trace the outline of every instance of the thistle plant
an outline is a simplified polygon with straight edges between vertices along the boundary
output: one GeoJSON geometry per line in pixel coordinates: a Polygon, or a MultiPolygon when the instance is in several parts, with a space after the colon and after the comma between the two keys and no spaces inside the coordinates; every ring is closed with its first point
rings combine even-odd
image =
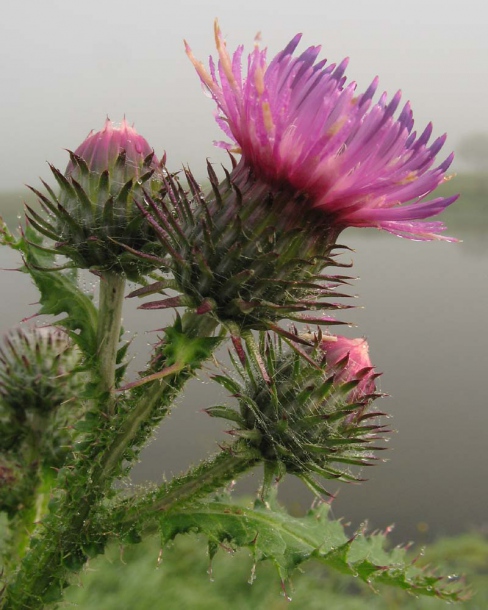
{"type": "Polygon", "coordinates": [[[229,139],[230,165],[220,178],[209,163],[209,189],[203,189],[187,167],[180,175],[158,160],[148,142],[124,121],[119,127],[107,121],[102,131],[90,135],[70,156],[65,173],[53,168],[54,184],[32,189],[39,197],[39,209],[27,208],[26,227],[17,238],[2,224],[2,244],[21,252],[24,272],[30,274],[40,292],[40,315],[56,317],[56,328],[41,326],[7,336],[0,354],[0,509],[8,514],[10,548],[4,550],[4,586],[1,608],[36,609],[55,606],[89,558],[102,553],[111,540],[126,545],[158,532],[163,546],[182,534],[197,532],[207,537],[211,558],[221,545],[249,548],[257,563],[269,559],[276,565],[284,591],[295,567],[312,557],[372,584],[392,584],[413,593],[460,600],[460,586],[415,566],[401,549],[384,550],[384,535],[349,533],[328,515],[328,482],[363,480],[363,468],[377,461],[387,430],[375,401],[382,397],[365,338],[351,339],[331,333],[329,326],[342,322],[331,314],[350,306],[344,304],[352,278],[344,274],[339,235],[348,226],[379,228],[412,239],[442,239],[443,224],[425,220],[449,206],[457,197],[425,199],[445,177],[452,155],[432,169],[445,136],[430,143],[431,125],[417,138],[408,103],[395,118],[400,96],[373,102],[377,80],[360,96],[344,76],[346,63],[328,66],[317,59],[320,47],[312,47],[294,58],[298,35],[267,65],[265,52],[256,47],[249,57],[247,76],[241,72],[242,46],[231,57],[217,25],[215,31],[219,61],[206,70],[187,47],[187,53],[218,107],[217,120],[229,139]],[[171,409],[185,385],[201,369],[230,393],[229,403],[206,407],[207,414],[230,421],[229,440],[216,454],[161,485],[136,492],[119,483],[128,476],[143,446],[171,409]],[[146,367],[135,379],[126,375],[128,345],[121,342],[124,296],[143,298],[152,325],[158,324],[158,309],[175,309],[174,320],[157,338],[146,367]],[[293,517],[276,502],[276,488],[287,475],[297,476],[317,495],[317,503],[304,518],[293,517]],[[255,466],[264,474],[253,506],[243,506],[226,492],[230,483],[255,466]],[[78,270],[93,272],[100,282],[98,303],[83,291],[78,270]],[[230,363],[219,370],[215,351],[229,341],[230,363]],[[139,286],[126,296],[127,277],[139,286]]]}

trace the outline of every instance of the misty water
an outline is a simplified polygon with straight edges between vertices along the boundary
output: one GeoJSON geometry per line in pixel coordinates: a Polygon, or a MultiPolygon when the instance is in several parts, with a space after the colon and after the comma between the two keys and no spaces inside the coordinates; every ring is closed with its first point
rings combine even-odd
{"type": "MultiPolygon", "coordinates": [[[[388,460],[362,472],[369,481],[358,485],[329,483],[328,490],[339,493],[333,504],[334,515],[358,525],[367,517],[373,528],[384,528],[392,523],[396,524],[395,539],[423,541],[434,537],[488,526],[487,447],[488,411],[486,388],[488,377],[488,246],[485,233],[450,231],[463,239],[463,243],[416,243],[367,230],[345,232],[340,241],[356,250],[343,255],[343,262],[355,261],[351,274],[361,277],[349,291],[358,295],[356,310],[342,312],[341,319],[355,323],[357,328],[332,329],[343,334],[368,337],[372,362],[383,375],[379,380],[380,389],[390,395],[375,404],[393,416],[387,423],[396,430],[381,457],[388,460]]],[[[225,425],[201,412],[204,407],[227,400],[224,390],[208,380],[204,370],[201,381],[193,381],[156,437],[143,452],[141,462],[134,468],[134,484],[149,480],[158,481],[179,473],[188,465],[218,450],[217,444],[225,440],[225,425]]],[[[6,271],[1,273],[0,329],[2,333],[36,311],[37,295],[28,275],[6,271]]],[[[141,369],[156,333],[150,331],[165,327],[173,312],[137,312],[138,302],[128,299],[124,319],[126,338],[132,337],[132,371],[141,369]]],[[[281,491],[281,498],[297,510],[303,510],[312,500],[304,485],[290,478],[281,491]]],[[[0,251],[0,268],[18,267],[19,259],[10,251],[3,247],[0,251]]],[[[240,491],[251,492],[259,486],[260,472],[258,468],[239,487],[240,491]]],[[[86,279],[86,290],[95,291],[96,280],[86,279]]]]}

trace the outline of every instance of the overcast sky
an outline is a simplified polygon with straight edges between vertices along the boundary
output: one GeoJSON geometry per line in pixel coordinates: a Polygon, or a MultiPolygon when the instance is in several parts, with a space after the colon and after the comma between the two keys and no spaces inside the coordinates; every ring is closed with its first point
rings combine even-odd
{"type": "Polygon", "coordinates": [[[47,176],[46,160],[64,169],[68,155],[62,149],[75,149],[91,129],[100,129],[107,115],[116,122],[125,116],[159,153],[166,149],[171,170],[186,162],[201,175],[206,157],[216,160],[225,159],[211,141],[222,138],[213,120],[213,104],[205,97],[192,67],[184,53],[182,39],[187,38],[196,56],[206,61],[210,53],[214,53],[212,23],[218,16],[230,50],[242,42],[251,51],[255,34],[261,30],[263,47],[268,45],[270,56],[279,51],[297,31],[304,32],[302,47],[322,43],[322,56],[336,62],[349,55],[348,78],[357,81],[360,89],[365,88],[376,74],[380,76],[380,87],[392,94],[400,87],[412,104],[418,130],[432,119],[436,136],[447,131],[449,135],[444,157],[465,135],[477,131],[488,131],[487,111],[488,93],[488,7],[482,0],[410,0],[406,2],[387,0],[298,0],[220,0],[206,1],[190,0],[130,2],[125,0],[20,0],[3,3],[0,27],[0,54],[2,135],[0,149],[0,189],[19,189],[24,183],[37,184],[37,175],[47,176]]]}

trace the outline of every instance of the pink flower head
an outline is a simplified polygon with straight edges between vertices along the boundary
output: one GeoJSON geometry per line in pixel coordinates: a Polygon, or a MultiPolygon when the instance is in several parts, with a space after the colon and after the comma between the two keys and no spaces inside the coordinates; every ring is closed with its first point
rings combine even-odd
{"type": "Polygon", "coordinates": [[[394,116],[402,98],[400,91],[388,102],[384,92],[376,103],[372,102],[378,83],[377,77],[364,93],[357,95],[355,82],[346,84],[346,59],[338,65],[326,65],[326,59],[316,62],[321,46],[310,47],[297,57],[292,56],[302,36],[298,35],[267,65],[266,52],[256,45],[247,62],[247,76],[242,74],[242,45],[230,56],[217,22],[215,36],[219,59],[217,66],[210,57],[209,72],[194,57],[186,42],[187,54],[218,107],[217,122],[232,143],[220,142],[216,145],[242,154],[241,162],[252,171],[255,177],[280,190],[288,188],[307,196],[309,208],[319,210],[330,223],[340,229],[352,226],[383,229],[400,236],[421,240],[444,239],[454,241],[438,234],[446,228],[441,222],[418,222],[439,213],[456,200],[457,196],[424,200],[443,180],[453,158],[453,154],[432,170],[436,155],[444,144],[446,136],[441,136],[428,145],[432,131],[431,123],[417,138],[410,103],[405,104],[398,117],[394,116]]]}
{"type": "Polygon", "coordinates": [[[360,402],[370,395],[374,393],[376,388],[374,379],[377,375],[374,370],[369,357],[368,344],[365,339],[361,338],[350,339],[343,336],[325,336],[320,345],[320,349],[325,354],[327,370],[335,374],[335,383],[342,384],[355,380],[359,380],[358,385],[353,389],[349,395],[349,400],[356,402],[360,402]]]}
{"type": "MultiPolygon", "coordinates": [[[[145,160],[148,156],[153,155],[150,167],[155,170],[158,166],[158,161],[153,150],[144,137],[138,134],[135,129],[128,124],[125,119],[119,124],[114,123],[107,118],[103,130],[96,132],[92,131],[75,151],[75,155],[82,158],[92,172],[101,173],[106,170],[112,170],[118,157],[124,150],[126,158],[126,164],[125,179],[133,178],[137,180],[140,176],[142,171],[146,172],[148,168],[143,166],[145,160]]],[[[71,160],[66,169],[66,175],[72,174],[74,167],[71,160]]]]}

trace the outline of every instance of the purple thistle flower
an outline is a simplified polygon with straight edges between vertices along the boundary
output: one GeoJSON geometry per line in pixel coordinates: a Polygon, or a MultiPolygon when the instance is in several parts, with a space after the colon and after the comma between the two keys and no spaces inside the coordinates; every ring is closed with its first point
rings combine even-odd
{"type": "Polygon", "coordinates": [[[215,36],[219,59],[217,66],[210,57],[210,72],[196,59],[186,42],[187,54],[218,106],[217,123],[233,143],[217,142],[218,146],[243,154],[236,173],[243,169],[251,170],[256,179],[268,184],[274,189],[306,195],[308,209],[319,211],[330,224],[340,230],[350,226],[379,228],[400,236],[418,240],[455,239],[438,235],[446,228],[441,222],[418,222],[439,213],[456,200],[458,196],[424,200],[444,179],[453,158],[452,154],[437,167],[431,168],[446,139],[445,134],[428,145],[432,132],[431,123],[417,138],[410,103],[406,103],[396,119],[395,114],[401,99],[400,91],[388,102],[384,92],[376,103],[372,101],[378,84],[377,77],[363,94],[355,95],[355,82],[347,84],[344,74],[348,61],[326,66],[326,59],[316,62],[321,46],[311,47],[296,58],[293,54],[301,38],[299,33],[267,66],[266,51],[256,46],[248,57],[247,76],[242,74],[242,45],[230,56],[220,29],[216,21],[215,36]]]}

